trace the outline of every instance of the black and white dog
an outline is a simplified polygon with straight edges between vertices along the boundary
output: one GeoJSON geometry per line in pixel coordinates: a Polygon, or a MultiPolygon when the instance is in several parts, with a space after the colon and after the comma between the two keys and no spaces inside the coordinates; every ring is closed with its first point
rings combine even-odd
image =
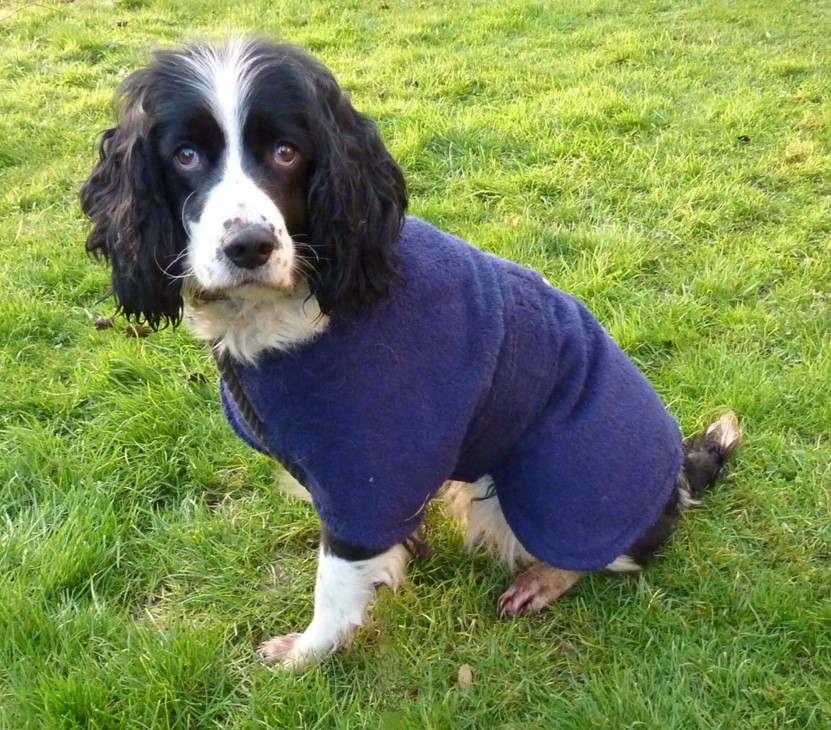
{"type": "Polygon", "coordinates": [[[297,48],[244,38],[222,47],[202,45],[158,53],[151,64],[126,78],[118,91],[118,124],[104,133],[98,161],[82,190],[82,208],[92,222],[86,250],[108,258],[118,310],[153,327],[182,321],[213,347],[220,365],[223,405],[230,424],[252,446],[280,460],[310,492],[323,524],[313,618],[306,632],[271,638],[259,648],[267,662],[299,667],[331,654],[361,624],[377,584],[395,585],[402,577],[426,503],[444,484],[454,510],[467,525],[467,545],[489,545],[510,568],[525,567],[499,600],[501,614],[531,614],[565,591],[587,570],[637,571],[665,541],[678,517],[713,483],[740,436],[736,418],[728,413],[696,437],[684,441],[652,390],[582,305],[526,270],[490,256],[405,214],[406,183],[370,120],[355,111],[327,68],[297,48]]]}

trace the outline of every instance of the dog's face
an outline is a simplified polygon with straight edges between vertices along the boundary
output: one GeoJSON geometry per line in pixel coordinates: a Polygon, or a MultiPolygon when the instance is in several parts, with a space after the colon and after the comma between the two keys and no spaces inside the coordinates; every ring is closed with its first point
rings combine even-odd
{"type": "Polygon", "coordinates": [[[311,166],[317,157],[309,115],[314,102],[314,90],[305,85],[297,68],[289,63],[265,63],[254,48],[238,45],[221,55],[205,52],[187,57],[188,62],[179,76],[172,76],[164,66],[153,69],[161,85],[149,84],[161,97],[180,99],[167,118],[159,120],[154,139],[172,205],[179,211],[188,240],[183,265],[197,287],[208,294],[250,284],[286,290],[296,284],[298,258],[294,242],[308,239],[306,194],[311,166]]]}
{"type": "Polygon", "coordinates": [[[182,294],[195,300],[209,300],[252,287],[287,293],[304,281],[324,313],[370,304],[385,294],[393,275],[390,250],[397,236],[407,199],[403,177],[384,147],[372,123],[354,110],[328,70],[297,48],[247,40],[224,47],[192,46],[180,52],[160,52],[152,64],[128,77],[120,87],[121,110],[118,126],[104,133],[99,160],[82,190],[82,207],[93,223],[86,248],[110,259],[114,294],[123,313],[154,325],[181,318],[182,294]]]}

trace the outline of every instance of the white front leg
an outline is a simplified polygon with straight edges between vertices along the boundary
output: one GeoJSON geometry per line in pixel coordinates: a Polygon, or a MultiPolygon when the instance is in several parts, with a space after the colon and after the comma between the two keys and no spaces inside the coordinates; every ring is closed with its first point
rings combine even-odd
{"type": "Polygon", "coordinates": [[[316,579],[313,619],[305,632],[269,638],[259,646],[258,652],[267,663],[289,668],[302,668],[320,661],[349,640],[355,628],[362,624],[368,607],[374,598],[376,585],[386,584],[394,590],[404,577],[404,570],[409,554],[404,545],[397,545],[368,560],[352,561],[338,557],[321,546],[316,579]]]}

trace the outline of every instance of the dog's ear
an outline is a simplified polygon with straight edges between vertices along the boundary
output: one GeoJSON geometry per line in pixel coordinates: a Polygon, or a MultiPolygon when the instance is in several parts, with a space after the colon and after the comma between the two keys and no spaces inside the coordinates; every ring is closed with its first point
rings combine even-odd
{"type": "Polygon", "coordinates": [[[120,90],[125,105],[118,126],[104,132],[99,147],[99,158],[81,190],[81,207],[92,223],[86,242],[86,251],[109,260],[112,270],[112,287],[119,311],[132,320],[146,323],[154,329],[167,323],[178,324],[182,315],[180,258],[185,245],[185,230],[173,216],[166,196],[158,158],[149,140],[147,118],[140,97],[141,79],[137,73],[125,81],[120,90]]]}
{"type": "Polygon", "coordinates": [[[315,80],[321,109],[320,129],[316,130],[321,144],[308,187],[309,246],[314,247],[316,276],[310,281],[311,288],[324,313],[352,310],[375,303],[387,293],[395,277],[392,248],[400,232],[407,201],[406,185],[400,168],[387,151],[373,122],[355,110],[328,71],[321,68],[315,80]]]}

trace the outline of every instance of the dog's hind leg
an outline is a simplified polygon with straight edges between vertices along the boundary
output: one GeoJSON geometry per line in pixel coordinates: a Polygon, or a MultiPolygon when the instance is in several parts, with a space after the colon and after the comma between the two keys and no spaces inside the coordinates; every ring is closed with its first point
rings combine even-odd
{"type": "Polygon", "coordinates": [[[491,477],[486,476],[472,484],[450,482],[445,486],[444,495],[451,512],[461,523],[465,529],[465,546],[471,550],[481,546],[495,554],[508,569],[513,571],[522,566],[527,566],[514,580],[498,601],[497,610],[501,616],[526,615],[537,612],[564,593],[580,579],[581,573],[560,569],[538,561],[524,549],[505,520],[491,477]]]}
{"type": "Polygon", "coordinates": [[[442,496],[452,517],[457,521],[464,532],[464,546],[471,553],[480,547],[497,557],[507,570],[514,571],[519,567],[539,562],[525,550],[507,523],[497,496],[493,479],[490,475],[486,475],[474,483],[447,482],[442,491],[442,496]]]}
{"type": "MultiPolygon", "coordinates": [[[[445,486],[444,494],[452,514],[466,527],[465,544],[468,549],[483,546],[497,555],[509,570],[527,565],[498,600],[499,615],[525,615],[536,612],[571,588],[580,579],[581,573],[560,569],[536,560],[523,548],[505,520],[491,477],[487,476],[472,484],[452,482],[445,486]]],[[[707,488],[717,480],[723,467],[740,439],[741,433],[735,413],[726,413],[702,433],[687,439],[683,442],[684,462],[673,492],[657,520],[627,551],[605,567],[609,572],[634,573],[640,570],[666,542],[680,517],[688,508],[697,504],[707,488]]]]}
{"type": "Polygon", "coordinates": [[[320,550],[316,581],[313,619],[304,632],[270,638],[259,646],[258,652],[265,662],[287,668],[304,668],[321,660],[349,641],[355,629],[363,623],[367,609],[374,597],[376,586],[384,584],[394,589],[403,578],[405,566],[410,554],[404,545],[400,544],[380,553],[346,545],[324,532],[320,550]]]}

